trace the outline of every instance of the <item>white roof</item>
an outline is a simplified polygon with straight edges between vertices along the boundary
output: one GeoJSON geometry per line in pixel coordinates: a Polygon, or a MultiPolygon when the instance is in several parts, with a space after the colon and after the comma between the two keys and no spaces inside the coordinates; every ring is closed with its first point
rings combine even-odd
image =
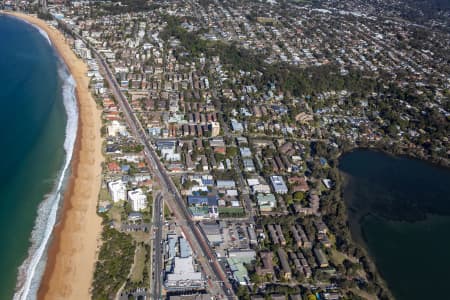
{"type": "Polygon", "coordinates": [[[197,272],[194,270],[192,258],[191,256],[185,258],[175,257],[173,274],[171,273],[167,274],[167,280],[168,282],[172,282],[188,280],[202,280],[202,274],[201,272],[197,272]]]}

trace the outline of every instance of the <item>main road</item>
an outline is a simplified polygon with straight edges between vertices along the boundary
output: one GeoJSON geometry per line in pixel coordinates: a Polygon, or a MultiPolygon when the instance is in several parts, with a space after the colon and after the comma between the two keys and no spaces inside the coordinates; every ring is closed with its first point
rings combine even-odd
{"type": "MultiPolygon", "coordinates": [[[[65,24],[63,25],[76,37],[84,41],[91,50],[99,63],[110,88],[122,111],[127,122],[135,136],[144,146],[144,152],[147,159],[155,174],[159,179],[163,187],[164,198],[174,215],[182,229],[192,248],[197,255],[197,259],[207,276],[209,287],[208,291],[214,295],[225,297],[228,299],[237,299],[233,291],[232,285],[227,278],[224,271],[203,234],[192,219],[191,214],[188,210],[177,188],[168,174],[165,168],[161,163],[153,147],[146,137],[146,133],[141,124],[133,112],[130,105],[125,96],[122,92],[114,76],[105,60],[94,47],[90,46],[88,42],[65,24]]],[[[162,261],[161,251],[155,251],[155,261],[162,261]]],[[[162,236],[160,240],[153,240],[157,243],[160,243],[162,236]]],[[[153,280],[161,274],[155,274],[153,280]]],[[[153,287],[160,285],[154,283],[153,287]]]]}
{"type": "Polygon", "coordinates": [[[162,269],[163,247],[162,249],[163,241],[162,235],[163,221],[163,213],[162,209],[163,205],[163,196],[159,192],[154,199],[153,206],[153,216],[152,233],[153,237],[152,242],[153,257],[152,260],[152,279],[153,277],[151,288],[151,299],[161,299],[162,281],[162,269]]]}
{"type": "MultiPolygon", "coordinates": [[[[207,242],[205,237],[192,219],[177,188],[168,174],[157,156],[153,146],[149,143],[144,130],[141,124],[134,114],[125,96],[121,91],[117,82],[103,58],[94,50],[94,53],[100,62],[110,88],[119,104],[130,127],[136,136],[144,146],[144,152],[154,172],[160,180],[167,195],[165,200],[171,209],[183,230],[186,237],[194,250],[198,256],[198,260],[201,264],[204,271],[216,286],[215,290],[223,290],[222,295],[230,299],[235,299],[232,287],[226,276],[215,255],[207,242]],[[218,283],[223,281],[223,285],[218,283]],[[203,260],[207,257],[207,261],[203,260]]],[[[162,252],[158,252],[154,254],[160,256],[162,252]]],[[[159,275],[155,273],[155,278],[159,275]]]]}

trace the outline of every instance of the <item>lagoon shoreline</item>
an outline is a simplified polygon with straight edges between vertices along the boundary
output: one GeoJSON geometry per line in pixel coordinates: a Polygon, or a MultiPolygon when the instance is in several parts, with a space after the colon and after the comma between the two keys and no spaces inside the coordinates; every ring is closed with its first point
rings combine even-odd
{"type": "MultiPolygon", "coordinates": [[[[445,186],[445,175],[448,170],[448,166],[405,155],[398,156],[392,153],[375,148],[370,149],[355,149],[340,156],[339,161],[339,169],[341,173],[342,193],[347,211],[347,219],[350,227],[352,240],[362,249],[368,259],[367,263],[381,284],[392,293],[395,292],[399,298],[405,299],[405,286],[393,280],[392,274],[396,274],[398,279],[401,275],[394,272],[389,267],[399,263],[399,269],[409,270],[404,274],[415,274],[412,270],[407,269],[412,265],[408,262],[418,260],[419,254],[406,250],[416,248],[415,245],[431,245],[431,241],[425,238],[433,232],[424,233],[432,228],[430,224],[435,224],[427,218],[433,215],[439,215],[442,220],[449,214],[439,212],[449,211],[446,205],[436,201],[420,206],[414,204],[423,202],[427,195],[433,199],[442,199],[447,195],[441,187],[445,186]],[[442,194],[431,194],[427,192],[423,196],[419,182],[424,185],[442,194]],[[411,209],[406,211],[400,208],[409,207],[419,207],[421,214],[411,209]],[[410,259],[406,264],[403,259],[402,248],[404,253],[408,253],[410,259]],[[374,224],[382,224],[385,231],[375,230],[374,224]],[[407,239],[415,236],[413,232],[419,232],[414,243],[407,239]],[[427,222],[428,226],[420,228],[421,222],[427,222]],[[367,224],[367,220],[371,220],[371,228],[367,224]],[[393,230],[389,236],[388,228],[393,230]],[[365,175],[371,172],[375,175],[365,175]],[[428,216],[422,219],[422,214],[428,216]]],[[[427,253],[425,246],[419,253],[427,253]]],[[[433,270],[424,266],[423,270],[433,270]]],[[[406,299],[412,299],[409,294],[406,299]]]]}
{"type": "Polygon", "coordinates": [[[100,134],[101,122],[101,112],[98,108],[89,90],[89,79],[86,74],[87,70],[85,63],[74,54],[61,32],[36,17],[16,12],[8,12],[7,14],[28,22],[46,32],[51,41],[52,45],[64,62],[76,83],[76,95],[79,113],[77,135],[71,165],[71,172],[64,196],[58,222],[54,227],[47,254],[47,263],[38,292],[38,299],[90,299],[90,290],[98,249],[101,231],[101,219],[96,213],[97,201],[101,183],[101,164],[103,160],[101,149],[102,139],[100,134]]]}

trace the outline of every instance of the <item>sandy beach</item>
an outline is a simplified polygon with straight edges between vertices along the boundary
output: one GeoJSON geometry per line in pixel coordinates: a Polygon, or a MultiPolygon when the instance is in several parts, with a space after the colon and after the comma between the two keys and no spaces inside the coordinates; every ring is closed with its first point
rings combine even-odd
{"type": "Polygon", "coordinates": [[[17,17],[23,19],[43,29],[48,35],[53,45],[66,64],[76,82],[76,91],[79,110],[79,126],[72,164],[72,172],[64,199],[60,221],[54,229],[52,242],[49,249],[47,265],[38,294],[38,299],[90,299],[90,291],[101,231],[101,219],[96,213],[97,201],[101,183],[101,163],[103,159],[101,149],[101,112],[98,108],[88,89],[89,79],[86,75],[87,67],[84,62],[75,55],[60,32],[39,19],[25,14],[11,13],[17,17]]]}

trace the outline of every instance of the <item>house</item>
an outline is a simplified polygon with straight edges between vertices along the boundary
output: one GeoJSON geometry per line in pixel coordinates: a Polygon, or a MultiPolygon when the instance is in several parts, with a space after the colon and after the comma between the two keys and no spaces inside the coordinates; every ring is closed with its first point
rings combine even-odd
{"type": "Polygon", "coordinates": [[[216,196],[204,196],[190,195],[192,196],[188,196],[188,202],[189,206],[218,206],[218,197],[216,196]]]}
{"type": "Polygon", "coordinates": [[[206,186],[213,186],[214,182],[212,175],[202,175],[201,179],[201,183],[206,186]]]}
{"type": "Polygon", "coordinates": [[[333,186],[333,184],[332,180],[328,179],[322,179],[322,181],[326,188],[329,189],[333,186]]]}
{"type": "Polygon", "coordinates": [[[161,130],[163,130],[159,127],[150,127],[152,128],[148,128],[149,135],[152,137],[160,137],[161,135],[161,130]]]}
{"type": "Polygon", "coordinates": [[[244,158],[243,160],[244,170],[248,172],[255,172],[255,166],[252,159],[248,158],[244,158]]]}
{"type": "Polygon", "coordinates": [[[138,212],[130,212],[127,218],[128,221],[130,222],[134,222],[141,221],[143,218],[142,214],[138,212]]]}
{"type": "Polygon", "coordinates": [[[226,146],[223,138],[221,137],[215,137],[211,139],[210,139],[209,143],[211,147],[224,147],[226,146]]]}
{"type": "Polygon", "coordinates": [[[127,165],[125,164],[121,166],[121,171],[124,173],[128,173],[130,170],[130,165],[127,165]]]}
{"type": "Polygon", "coordinates": [[[217,180],[216,183],[217,188],[220,189],[234,189],[236,186],[236,184],[234,180],[217,180]]]}
{"type": "Polygon", "coordinates": [[[319,266],[319,267],[323,268],[327,268],[329,265],[328,260],[324,253],[323,252],[320,248],[314,248],[314,250],[313,251],[319,266]]]}
{"type": "Polygon", "coordinates": [[[108,164],[108,168],[109,172],[117,173],[121,171],[120,165],[116,162],[112,162],[108,164]]]}
{"type": "Polygon", "coordinates": [[[210,126],[211,130],[211,136],[214,137],[219,135],[220,133],[220,123],[218,122],[211,122],[210,126]]]}
{"type": "Polygon", "coordinates": [[[241,149],[240,147],[240,153],[243,158],[248,158],[252,156],[252,152],[251,152],[250,148],[246,147],[242,147],[241,149]]]}
{"type": "Polygon", "coordinates": [[[242,123],[238,122],[236,119],[232,119],[231,121],[231,125],[233,132],[238,133],[242,133],[244,131],[244,127],[243,127],[242,123]]]}
{"type": "Polygon", "coordinates": [[[284,295],[276,294],[272,294],[271,297],[272,300],[286,300],[286,296],[284,295]]]}

